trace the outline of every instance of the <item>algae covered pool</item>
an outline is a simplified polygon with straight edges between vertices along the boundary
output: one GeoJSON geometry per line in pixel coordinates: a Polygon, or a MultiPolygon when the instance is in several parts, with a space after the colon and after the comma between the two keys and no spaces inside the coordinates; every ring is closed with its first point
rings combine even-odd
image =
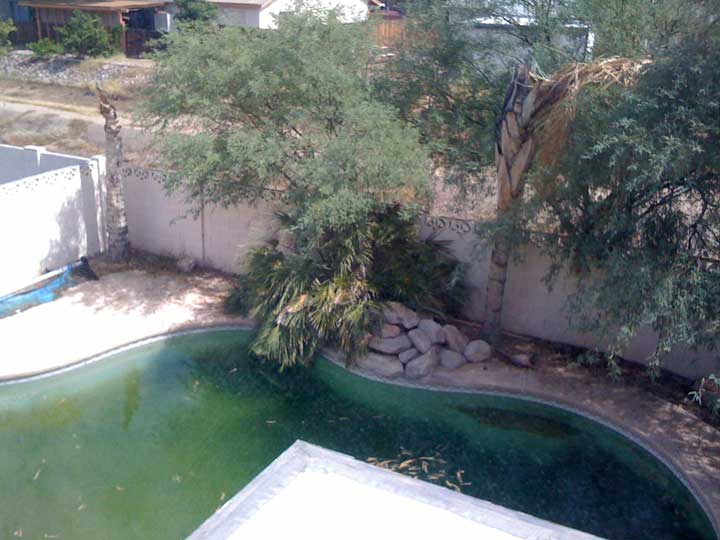
{"type": "Polygon", "coordinates": [[[710,523],[689,492],[666,467],[636,445],[607,428],[562,410],[512,398],[418,390],[366,380],[321,359],[312,369],[292,370],[282,374],[247,355],[248,332],[215,331],[169,338],[117,354],[96,363],[55,376],[0,387],[0,538],[96,540],[182,540],[298,438],[516,510],[611,539],[706,540],[715,539],[710,523]]]}

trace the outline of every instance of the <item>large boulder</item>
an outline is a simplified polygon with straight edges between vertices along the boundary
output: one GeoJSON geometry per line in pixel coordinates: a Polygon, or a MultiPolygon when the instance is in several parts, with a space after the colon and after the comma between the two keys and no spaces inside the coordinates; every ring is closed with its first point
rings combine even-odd
{"type": "Polygon", "coordinates": [[[470,340],[456,327],[453,325],[445,325],[443,329],[446,339],[445,343],[448,348],[454,351],[463,354],[470,340]]]}
{"type": "Polygon", "coordinates": [[[425,353],[408,362],[408,363],[405,367],[405,373],[408,378],[414,379],[418,379],[430,374],[439,364],[440,360],[438,347],[432,347],[425,353]]]}
{"type": "Polygon", "coordinates": [[[416,348],[412,348],[407,350],[400,353],[398,357],[401,363],[405,365],[411,360],[415,358],[421,354],[416,348]]]}
{"type": "Polygon", "coordinates": [[[469,342],[464,351],[465,358],[470,362],[481,362],[489,360],[492,355],[492,348],[488,343],[482,340],[475,340],[470,342],[469,342]]]}
{"type": "Polygon", "coordinates": [[[433,320],[431,319],[422,319],[419,323],[417,328],[421,330],[427,334],[433,344],[441,344],[445,342],[445,335],[442,326],[433,320]]]}
{"type": "Polygon", "coordinates": [[[368,345],[370,349],[381,353],[394,355],[411,348],[412,344],[407,335],[402,334],[396,337],[390,338],[383,338],[373,337],[370,341],[368,345]]]}
{"type": "Polygon", "coordinates": [[[362,369],[367,370],[382,377],[391,378],[402,375],[404,370],[403,365],[396,356],[373,353],[371,352],[365,356],[359,357],[356,361],[356,365],[362,369]]]}
{"type": "Polygon", "coordinates": [[[449,349],[443,348],[440,352],[440,364],[445,368],[452,369],[456,369],[466,363],[466,359],[462,354],[455,351],[449,349]]]}
{"type": "Polygon", "coordinates": [[[418,328],[412,330],[407,334],[414,347],[424,354],[432,347],[433,341],[427,333],[420,329],[418,328]]]}
{"type": "Polygon", "coordinates": [[[384,307],[383,316],[385,321],[390,324],[396,325],[400,325],[406,329],[411,329],[416,327],[419,323],[420,319],[416,313],[405,306],[397,302],[387,302],[384,307]]]}
{"type": "Polygon", "coordinates": [[[380,337],[385,338],[393,338],[398,336],[402,333],[402,329],[399,326],[390,324],[383,324],[380,330],[380,337]]]}

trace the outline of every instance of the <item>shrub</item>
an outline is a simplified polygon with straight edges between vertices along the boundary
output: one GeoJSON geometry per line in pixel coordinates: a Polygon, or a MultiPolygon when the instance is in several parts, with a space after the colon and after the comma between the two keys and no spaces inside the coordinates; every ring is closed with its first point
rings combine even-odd
{"type": "Polygon", "coordinates": [[[6,54],[11,46],[11,42],[9,37],[16,29],[16,28],[13,22],[9,20],[0,20],[0,55],[6,54]]]}
{"type": "Polygon", "coordinates": [[[406,302],[417,308],[428,308],[441,312],[451,310],[462,296],[463,267],[448,254],[443,245],[432,240],[418,240],[413,218],[402,217],[399,206],[374,213],[364,226],[338,228],[328,233],[320,248],[309,254],[285,254],[271,247],[260,248],[250,255],[248,273],[240,277],[237,288],[226,301],[226,310],[252,316],[260,322],[260,329],[251,349],[256,355],[277,361],[284,367],[309,361],[321,346],[329,344],[344,351],[350,360],[366,351],[371,330],[379,321],[379,301],[391,300],[406,302]]]}
{"type": "Polygon", "coordinates": [[[110,35],[104,27],[101,19],[97,16],[79,11],[74,11],[70,20],[62,27],[58,29],[61,42],[65,50],[80,56],[110,56],[114,51],[110,35]]]}
{"type": "Polygon", "coordinates": [[[38,57],[42,59],[46,59],[54,55],[61,54],[64,50],[61,44],[47,38],[43,38],[33,43],[28,44],[28,48],[38,57]]]}

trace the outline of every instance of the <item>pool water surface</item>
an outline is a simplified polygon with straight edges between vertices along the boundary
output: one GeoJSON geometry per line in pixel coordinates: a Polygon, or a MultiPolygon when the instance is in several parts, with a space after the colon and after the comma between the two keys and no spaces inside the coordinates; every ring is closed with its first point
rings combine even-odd
{"type": "Polygon", "coordinates": [[[430,391],[389,385],[364,379],[322,359],[311,369],[290,370],[280,375],[274,367],[248,357],[249,333],[242,331],[214,331],[169,338],[117,354],[96,363],[55,376],[0,387],[0,538],[96,540],[182,540],[298,438],[526,513],[614,540],[715,540],[708,518],[683,484],[657,459],[619,434],[585,418],[557,408],[506,397],[430,391]]]}

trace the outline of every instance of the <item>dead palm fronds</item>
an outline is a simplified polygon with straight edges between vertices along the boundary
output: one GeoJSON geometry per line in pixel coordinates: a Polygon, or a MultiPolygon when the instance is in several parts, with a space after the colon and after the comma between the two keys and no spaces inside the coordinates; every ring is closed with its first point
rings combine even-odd
{"type": "MultiPolygon", "coordinates": [[[[602,88],[616,85],[629,86],[633,84],[650,61],[621,58],[610,58],[590,63],[572,64],[548,79],[533,72],[528,65],[519,66],[516,70],[507,92],[501,115],[496,126],[496,160],[497,206],[498,216],[506,213],[514,202],[522,196],[525,175],[536,157],[546,165],[553,163],[562,152],[567,138],[568,128],[575,116],[576,99],[582,89],[589,85],[598,85],[602,88]]],[[[508,249],[503,240],[497,239],[492,253],[487,292],[485,325],[492,339],[497,339],[499,335],[503,293],[507,273],[508,249]]]]}

